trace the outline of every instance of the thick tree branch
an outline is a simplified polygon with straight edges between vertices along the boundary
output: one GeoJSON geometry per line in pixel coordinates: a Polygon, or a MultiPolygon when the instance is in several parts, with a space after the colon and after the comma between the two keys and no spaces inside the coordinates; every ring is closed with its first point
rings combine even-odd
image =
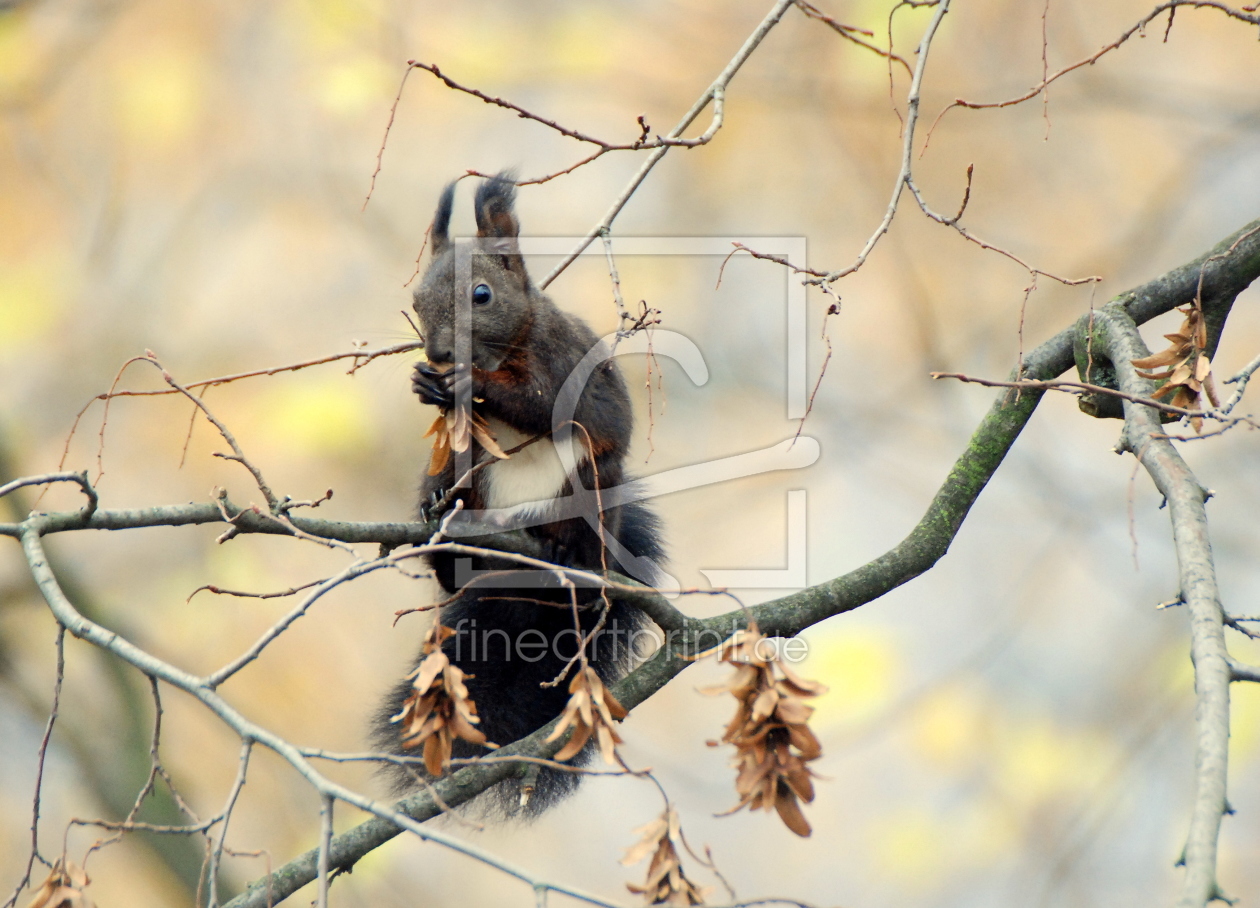
{"type": "MultiPolygon", "coordinates": [[[[1199,908],[1222,896],[1216,881],[1217,846],[1221,821],[1228,809],[1226,794],[1229,729],[1229,686],[1232,675],[1224,634],[1224,624],[1204,505],[1209,496],[1170,441],[1164,436],[1157,410],[1126,400],[1122,447],[1134,453],[1167,500],[1177,556],[1181,596],[1189,612],[1196,695],[1196,781],[1190,828],[1183,855],[1186,872],[1177,908],[1199,908]]],[[[1128,394],[1149,396],[1155,389],[1154,382],[1138,375],[1131,362],[1149,355],[1132,319],[1113,304],[1095,314],[1094,329],[1101,350],[1115,365],[1120,389],[1128,394]]]]}

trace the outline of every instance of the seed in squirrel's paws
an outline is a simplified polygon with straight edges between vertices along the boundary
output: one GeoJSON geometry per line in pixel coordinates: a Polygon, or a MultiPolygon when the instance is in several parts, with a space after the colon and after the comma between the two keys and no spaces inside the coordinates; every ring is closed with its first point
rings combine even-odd
{"type": "Polygon", "coordinates": [[[435,363],[430,360],[428,364],[431,369],[439,373],[444,373],[454,368],[455,364],[450,362],[440,363],[435,363]]]}

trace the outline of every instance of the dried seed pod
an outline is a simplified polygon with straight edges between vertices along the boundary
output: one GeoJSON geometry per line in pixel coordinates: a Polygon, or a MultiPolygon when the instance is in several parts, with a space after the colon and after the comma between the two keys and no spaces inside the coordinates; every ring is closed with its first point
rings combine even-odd
{"type": "Polygon", "coordinates": [[[56,863],[27,908],[94,908],[94,903],[82,892],[91,881],[84,871],[71,862],[59,859],[56,863]]]}
{"type": "MultiPolygon", "coordinates": [[[[1206,354],[1207,338],[1206,324],[1201,309],[1197,303],[1178,309],[1186,317],[1177,332],[1164,335],[1171,345],[1155,354],[1131,361],[1139,376],[1164,383],[1151,395],[1156,400],[1171,396],[1170,405],[1186,409],[1204,409],[1201,396],[1205,393],[1212,406],[1220,406],[1213,378],[1210,360],[1206,354]]],[[[1197,434],[1201,431],[1202,418],[1195,415],[1189,420],[1197,434]]]]}
{"type": "MultiPolygon", "coordinates": [[[[737,770],[736,791],[740,801],[728,814],[744,808],[776,810],[788,829],[805,838],[812,831],[800,808],[799,801],[811,802],[814,797],[812,773],[805,764],[821,756],[823,748],[806,723],[815,709],[803,701],[826,692],[824,685],[800,678],[783,663],[754,624],[735,635],[719,648],[721,661],[732,664],[735,672],[726,683],[703,690],[708,694],[730,693],[737,699],[738,707],[721,740],[737,747],[733,764],[737,770]]],[[[712,747],[721,742],[709,741],[712,747]]]]}
{"type": "Polygon", "coordinates": [[[626,885],[632,893],[644,895],[647,905],[691,906],[702,905],[707,890],[696,886],[684,874],[676,844],[682,840],[677,812],[671,806],[657,819],[633,831],[642,837],[626,854],[621,863],[625,866],[636,864],[649,854],[653,854],[644,886],[626,885]]]}
{"type": "Polygon", "coordinates": [[[612,766],[618,763],[614,747],[622,741],[617,732],[612,720],[624,718],[628,713],[606,688],[594,669],[586,665],[574,672],[569,688],[571,696],[556,727],[546,741],[556,741],[568,728],[573,727],[572,737],[553,758],[559,761],[566,761],[581,751],[593,734],[597,739],[603,759],[612,766]]]}
{"type": "Polygon", "coordinates": [[[441,776],[450,757],[455,738],[490,747],[483,733],[474,727],[479,721],[476,704],[469,696],[464,681],[469,676],[450,662],[440,644],[455,633],[451,628],[436,624],[426,636],[422,650],[426,656],[408,677],[414,679],[411,693],[403,704],[402,710],[389,720],[400,725],[401,745],[405,749],[423,748],[425,768],[431,776],[441,776]]]}

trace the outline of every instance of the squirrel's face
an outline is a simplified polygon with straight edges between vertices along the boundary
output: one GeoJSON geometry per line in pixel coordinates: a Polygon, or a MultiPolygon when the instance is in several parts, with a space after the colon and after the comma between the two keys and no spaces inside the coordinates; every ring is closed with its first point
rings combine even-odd
{"type": "MultiPolygon", "coordinates": [[[[514,352],[522,349],[530,326],[532,287],[522,267],[512,268],[495,242],[480,239],[468,244],[452,245],[433,261],[415,295],[414,307],[424,339],[428,359],[435,363],[468,362],[476,368],[488,372],[496,371],[514,352]]],[[[521,261],[515,254],[515,265],[521,261]]]]}
{"type": "Polygon", "coordinates": [[[436,363],[469,363],[477,369],[493,373],[515,353],[523,352],[533,313],[534,290],[518,247],[519,225],[514,211],[515,183],[507,172],[480,184],[473,206],[479,235],[467,243],[454,243],[448,233],[456,183],[449,184],[441,195],[430,233],[433,259],[415,296],[414,308],[418,315],[429,361],[436,363]]]}

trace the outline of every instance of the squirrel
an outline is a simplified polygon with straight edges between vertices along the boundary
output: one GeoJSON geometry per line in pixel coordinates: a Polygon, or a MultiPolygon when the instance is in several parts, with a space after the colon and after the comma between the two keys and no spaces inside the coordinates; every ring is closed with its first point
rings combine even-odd
{"type": "MultiPolygon", "coordinates": [[[[593,572],[612,570],[653,582],[663,557],[658,518],[639,500],[604,508],[598,493],[623,484],[634,419],[625,381],[594,333],[580,318],[559,309],[531,280],[520,251],[513,174],[504,172],[479,184],[474,203],[478,237],[470,244],[455,244],[448,235],[456,182],[442,191],[430,232],[432,260],[413,298],[427,360],[416,365],[411,387],[422,403],[437,407],[442,418],[458,422],[458,405],[471,403],[471,457],[457,470],[456,458],[435,455],[421,489],[421,517],[432,519],[461,500],[464,510],[515,514],[550,563],[593,572]],[[573,455],[562,458],[559,446],[567,446],[573,455]]],[[[425,556],[446,596],[439,621],[456,632],[441,645],[450,662],[462,670],[486,740],[503,746],[526,736],[561,714],[568,700],[567,684],[557,682],[577,650],[574,609],[583,636],[602,628],[587,645],[587,661],[607,685],[623,677],[636,657],[635,641],[646,621],[636,608],[602,598],[594,587],[566,587],[552,571],[526,570],[507,559],[470,558],[443,552],[425,556]],[[476,570],[510,572],[474,580],[476,570]]],[[[535,816],[575,789],[580,775],[525,764],[521,774],[494,786],[487,807],[506,816],[535,816]]],[[[373,740],[382,751],[404,754],[395,718],[412,689],[406,679],[391,689],[374,721],[373,740]]],[[[417,783],[410,770],[395,765],[387,770],[400,794],[417,783]]],[[[452,756],[471,757],[488,752],[483,746],[456,739],[452,756]]],[[[591,756],[590,745],[572,761],[583,763],[591,756]]]]}

